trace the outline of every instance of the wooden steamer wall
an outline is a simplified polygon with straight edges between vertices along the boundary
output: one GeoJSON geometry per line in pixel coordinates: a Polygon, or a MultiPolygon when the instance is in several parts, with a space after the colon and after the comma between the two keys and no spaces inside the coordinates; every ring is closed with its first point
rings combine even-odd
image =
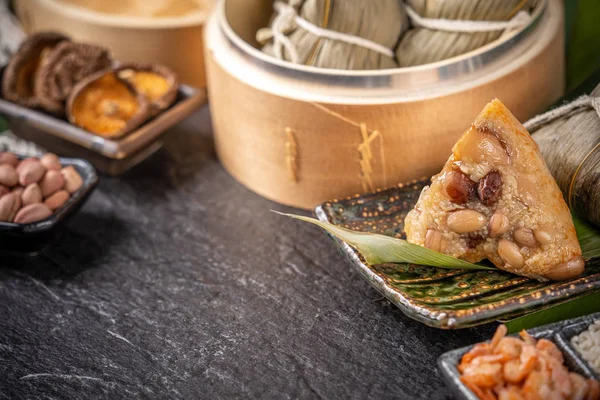
{"type": "Polygon", "coordinates": [[[509,40],[502,46],[509,49],[491,63],[481,68],[472,63],[495,51],[496,43],[452,60],[418,67],[371,72],[323,71],[308,67],[297,67],[267,58],[249,45],[257,28],[265,25],[270,12],[269,1],[223,0],[207,26],[206,58],[208,71],[209,91],[217,151],[223,165],[241,183],[261,195],[284,204],[309,209],[324,201],[382,188],[437,172],[446,160],[454,143],[486,103],[497,96],[523,121],[543,111],[564,93],[564,56],[562,4],[560,0],[550,0],[545,10],[523,40],[509,40]],[[456,78],[444,79],[444,73],[456,74],[456,78]],[[421,80],[439,83],[419,86],[421,80]],[[467,75],[461,72],[466,66],[472,69],[467,75]]]}

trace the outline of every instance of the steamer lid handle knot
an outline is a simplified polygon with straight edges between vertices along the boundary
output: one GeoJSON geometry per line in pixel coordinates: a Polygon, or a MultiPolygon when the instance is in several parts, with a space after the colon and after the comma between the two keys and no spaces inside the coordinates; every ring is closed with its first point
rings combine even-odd
{"type": "Polygon", "coordinates": [[[361,37],[331,30],[319,27],[299,16],[295,6],[299,4],[298,0],[291,0],[289,5],[279,0],[274,3],[274,8],[277,14],[272,23],[270,28],[261,29],[257,33],[257,40],[262,43],[266,42],[272,38],[274,47],[275,56],[282,60],[284,48],[289,54],[292,63],[299,63],[299,58],[298,53],[294,45],[284,32],[288,32],[296,27],[300,27],[318,37],[331,40],[335,40],[365,48],[376,52],[391,58],[394,58],[394,52],[390,49],[380,44],[361,37]]]}

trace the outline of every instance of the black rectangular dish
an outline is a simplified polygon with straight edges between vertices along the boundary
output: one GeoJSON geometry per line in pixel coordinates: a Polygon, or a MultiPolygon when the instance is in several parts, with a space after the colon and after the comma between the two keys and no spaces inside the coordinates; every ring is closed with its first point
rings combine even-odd
{"type": "Polygon", "coordinates": [[[98,176],[93,166],[87,160],[70,158],[59,158],[63,166],[73,166],[82,177],[83,185],[78,191],[74,193],[64,206],[45,220],[29,224],[20,224],[4,222],[0,222],[0,255],[9,257],[20,256],[37,256],[58,237],[67,222],[83,205],[98,183],[98,176]]]}
{"type": "MultiPolygon", "coordinates": [[[[589,365],[571,344],[571,338],[585,330],[596,320],[600,319],[600,313],[596,313],[543,326],[528,331],[535,339],[545,338],[553,341],[562,352],[565,360],[565,365],[572,371],[579,373],[588,378],[594,378],[598,380],[600,377],[589,365]]],[[[438,360],[438,366],[444,379],[454,395],[459,399],[474,400],[478,400],[477,396],[460,381],[460,375],[457,366],[464,354],[470,350],[473,346],[468,346],[444,353],[438,360]]]]}

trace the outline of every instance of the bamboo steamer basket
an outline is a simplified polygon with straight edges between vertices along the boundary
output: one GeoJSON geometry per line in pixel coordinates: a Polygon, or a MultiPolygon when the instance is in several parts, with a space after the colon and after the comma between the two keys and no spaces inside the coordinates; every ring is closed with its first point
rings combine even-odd
{"type": "Polygon", "coordinates": [[[182,82],[192,86],[206,87],[203,45],[203,28],[210,10],[205,10],[178,17],[141,18],[101,13],[51,0],[13,0],[15,11],[25,30],[29,34],[41,31],[57,31],[65,34],[74,40],[102,45],[110,49],[114,59],[126,62],[148,62],[169,65],[177,74],[182,82]]]}
{"type": "Polygon", "coordinates": [[[324,201],[382,188],[438,172],[450,153],[452,146],[487,102],[499,97],[522,122],[541,112],[563,95],[564,89],[564,50],[562,1],[550,0],[538,8],[528,26],[476,51],[437,63],[414,67],[374,71],[354,71],[332,70],[293,64],[271,58],[258,50],[254,37],[256,30],[267,25],[271,12],[271,0],[221,0],[206,26],[206,53],[210,103],[217,151],[223,165],[239,182],[261,195],[280,203],[303,208],[311,208],[324,201]]]}

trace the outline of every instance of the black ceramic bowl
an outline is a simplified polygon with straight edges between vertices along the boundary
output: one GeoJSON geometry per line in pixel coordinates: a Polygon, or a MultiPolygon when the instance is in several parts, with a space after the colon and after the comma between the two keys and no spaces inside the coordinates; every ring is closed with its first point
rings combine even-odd
{"type": "Polygon", "coordinates": [[[0,222],[0,255],[9,256],[37,256],[57,237],[68,219],[77,212],[97,185],[98,177],[94,168],[87,160],[72,158],[59,158],[63,166],[73,166],[81,176],[83,180],[83,186],[76,192],[72,196],[64,206],[46,219],[28,224],[20,224],[4,222],[0,222]]]}

